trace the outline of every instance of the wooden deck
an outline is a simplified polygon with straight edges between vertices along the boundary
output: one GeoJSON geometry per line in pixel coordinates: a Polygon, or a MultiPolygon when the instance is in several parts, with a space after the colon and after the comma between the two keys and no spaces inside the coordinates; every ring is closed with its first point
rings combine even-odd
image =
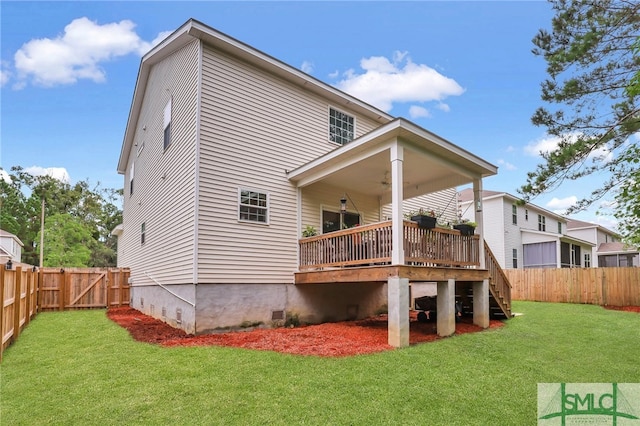
{"type": "Polygon", "coordinates": [[[300,251],[300,261],[299,272],[295,273],[295,285],[334,283],[376,283],[387,282],[390,277],[406,278],[414,282],[437,282],[451,280],[470,283],[489,280],[489,289],[493,300],[506,317],[511,317],[511,285],[492,253],[485,244],[484,252],[487,269],[480,269],[480,240],[478,235],[463,235],[457,230],[437,228],[429,229],[419,228],[415,222],[403,221],[403,239],[405,258],[405,265],[391,265],[391,220],[301,239],[299,243],[300,251]]]}
{"type": "MultiPolygon", "coordinates": [[[[391,264],[392,240],[392,225],[390,220],[302,239],[299,241],[300,251],[300,271],[319,270],[338,267],[357,266],[386,265],[391,264]]],[[[420,228],[415,222],[403,221],[403,235],[405,258],[405,264],[413,266],[473,268],[480,267],[480,241],[477,235],[463,235],[457,230],[438,228],[428,229],[420,228]]]]}

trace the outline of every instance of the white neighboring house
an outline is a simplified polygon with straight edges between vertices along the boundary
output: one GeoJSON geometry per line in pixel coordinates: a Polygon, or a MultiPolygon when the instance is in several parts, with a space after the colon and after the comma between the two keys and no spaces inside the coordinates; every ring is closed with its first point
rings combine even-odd
{"type": "Polygon", "coordinates": [[[416,208],[453,210],[442,217],[455,217],[456,187],[469,184],[481,190],[483,178],[497,173],[497,167],[442,138],[402,118],[396,118],[216,30],[191,19],[142,57],[117,169],[125,177],[123,223],[112,232],[118,236],[118,265],[131,268],[131,306],[194,334],[249,323],[272,323],[293,315],[308,323],[369,316],[385,305],[396,315],[388,324],[401,332],[403,345],[408,344],[408,280],[433,281],[437,270],[449,315],[441,317],[454,325],[453,282],[472,285],[478,308],[478,323],[488,327],[487,279],[481,236],[458,238],[453,231],[440,231],[443,240],[474,249],[456,251],[469,257],[442,259],[454,267],[415,266],[431,252],[417,244],[417,224],[403,221],[403,212],[416,208]],[[314,248],[304,260],[302,233],[308,225],[321,233],[307,245],[314,248]],[[403,245],[409,229],[414,245],[403,245]],[[341,223],[359,228],[340,230],[341,223]],[[308,267],[315,262],[320,265],[314,271],[308,267]]]}
{"type": "Polygon", "coordinates": [[[21,263],[21,258],[22,248],[24,245],[20,239],[15,235],[9,232],[0,229],[0,263],[5,264],[10,258],[13,263],[21,263]]]}
{"type": "Polygon", "coordinates": [[[587,222],[571,219],[567,221],[567,233],[577,238],[588,241],[594,245],[592,252],[593,266],[598,267],[619,267],[640,266],[639,251],[637,247],[630,246],[622,242],[619,235],[603,226],[587,222]]]}
{"type": "MultiPolygon", "coordinates": [[[[493,252],[502,268],[508,269],[537,268],[585,267],[593,267],[593,252],[595,243],[574,235],[570,235],[567,228],[567,219],[550,211],[533,204],[520,204],[520,199],[508,193],[485,190],[482,195],[484,226],[484,237],[489,247],[493,252]]],[[[463,219],[473,220],[473,194],[471,189],[465,189],[459,192],[460,213],[463,219]]]]}

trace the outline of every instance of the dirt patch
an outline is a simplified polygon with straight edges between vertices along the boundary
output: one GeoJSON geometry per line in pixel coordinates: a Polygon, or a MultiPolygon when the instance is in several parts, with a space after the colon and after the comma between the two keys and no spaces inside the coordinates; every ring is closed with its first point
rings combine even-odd
{"type": "Polygon", "coordinates": [[[604,305],[606,306],[602,306],[606,309],[615,310],[619,310],[623,311],[640,313],[640,306],[625,306],[619,307],[621,306],[616,306],[604,305]]]}
{"type": "MultiPolygon", "coordinates": [[[[107,317],[127,329],[135,340],[162,345],[167,347],[180,346],[205,346],[209,345],[228,346],[301,355],[310,355],[328,357],[338,357],[379,352],[394,349],[387,342],[387,315],[381,315],[357,321],[350,321],[303,326],[291,328],[256,329],[249,331],[243,331],[193,336],[131,308],[112,308],[107,311],[107,317]]],[[[417,321],[416,312],[410,312],[410,345],[438,340],[435,323],[422,323],[417,321]]],[[[456,334],[460,334],[483,331],[483,329],[473,324],[470,318],[463,318],[456,326],[456,334]]],[[[490,329],[503,326],[502,321],[490,320],[490,329]]]]}

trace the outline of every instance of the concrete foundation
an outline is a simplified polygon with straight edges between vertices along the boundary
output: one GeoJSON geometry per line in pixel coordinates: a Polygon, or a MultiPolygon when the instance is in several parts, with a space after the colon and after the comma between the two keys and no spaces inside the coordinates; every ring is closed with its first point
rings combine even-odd
{"type": "Polygon", "coordinates": [[[444,337],[455,334],[455,279],[450,279],[447,281],[441,281],[437,283],[437,335],[444,337]]]}
{"type": "Polygon", "coordinates": [[[388,344],[395,347],[405,347],[409,345],[409,281],[407,278],[393,277],[389,277],[387,282],[388,302],[388,344]]]}
{"type": "Polygon", "coordinates": [[[482,281],[473,283],[473,323],[484,328],[488,328],[490,323],[489,292],[489,283],[487,279],[482,281]]]}

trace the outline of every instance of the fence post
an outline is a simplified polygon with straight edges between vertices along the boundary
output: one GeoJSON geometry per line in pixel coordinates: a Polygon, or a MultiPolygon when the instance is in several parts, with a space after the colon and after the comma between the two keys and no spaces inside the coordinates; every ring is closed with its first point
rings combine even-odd
{"type": "Polygon", "coordinates": [[[37,281],[36,302],[35,313],[38,314],[41,310],[42,298],[41,300],[42,292],[41,294],[43,283],[43,275],[42,268],[38,268],[37,273],[37,281]]]}
{"type": "Polygon", "coordinates": [[[107,268],[106,281],[106,307],[107,311],[110,308],[111,304],[111,298],[113,278],[113,272],[111,268],[107,268]]]}
{"type": "Polygon", "coordinates": [[[15,273],[15,282],[14,305],[14,330],[12,338],[13,342],[19,337],[20,331],[20,318],[21,296],[21,285],[22,267],[17,265],[15,273]]]}
{"type": "Polygon", "coordinates": [[[62,268],[60,271],[62,275],[59,286],[59,310],[64,312],[65,306],[66,283],[66,279],[67,275],[65,269],[62,268]]]}
{"type": "Polygon", "coordinates": [[[27,269],[26,280],[26,286],[25,309],[25,328],[29,324],[31,317],[31,297],[32,297],[31,293],[33,277],[33,272],[27,269]]]}
{"type": "Polygon", "coordinates": [[[4,316],[5,308],[4,304],[5,286],[6,272],[5,274],[6,265],[2,265],[0,269],[0,362],[2,361],[2,357],[4,350],[4,341],[3,343],[5,325],[4,316]]]}

